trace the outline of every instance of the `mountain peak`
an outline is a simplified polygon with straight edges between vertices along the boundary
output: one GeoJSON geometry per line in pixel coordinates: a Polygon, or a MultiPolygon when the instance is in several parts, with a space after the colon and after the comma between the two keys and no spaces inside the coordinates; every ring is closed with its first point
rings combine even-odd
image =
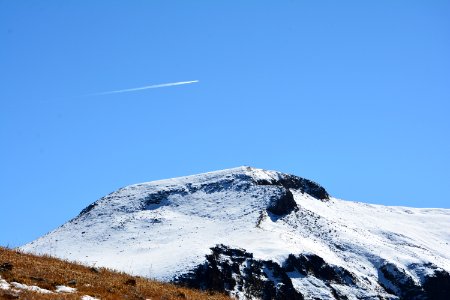
{"type": "Polygon", "coordinates": [[[97,213],[104,214],[103,210],[112,211],[120,211],[130,213],[145,210],[154,210],[163,206],[170,206],[175,207],[179,210],[184,208],[189,209],[195,204],[196,209],[207,204],[202,210],[205,215],[238,218],[242,212],[250,208],[257,210],[263,210],[279,216],[290,213],[298,208],[292,192],[305,194],[322,201],[328,200],[329,196],[325,189],[313,181],[289,174],[244,166],[234,168],[181,177],[136,184],[125,187],[102,198],[82,210],[79,217],[89,213],[95,209],[97,213]],[[237,193],[241,199],[238,203],[231,205],[235,200],[234,198],[223,203],[216,199],[217,205],[208,205],[209,194],[216,198],[229,196],[229,193],[237,193]],[[241,210],[236,210],[236,207],[241,207],[241,210]],[[189,203],[185,201],[191,199],[189,203]]]}
{"type": "Polygon", "coordinates": [[[152,185],[158,185],[167,187],[186,184],[190,185],[220,182],[227,180],[246,181],[258,185],[266,185],[281,186],[288,189],[295,189],[308,194],[317,199],[322,200],[329,199],[330,196],[326,190],[316,182],[297,176],[276,171],[266,170],[248,166],[241,166],[239,167],[215,171],[193,175],[161,180],[138,184],[140,186],[147,184],[152,185]]]}

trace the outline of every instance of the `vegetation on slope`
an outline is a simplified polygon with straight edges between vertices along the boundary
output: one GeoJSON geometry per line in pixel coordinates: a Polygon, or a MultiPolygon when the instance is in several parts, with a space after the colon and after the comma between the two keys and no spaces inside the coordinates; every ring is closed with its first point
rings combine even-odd
{"type": "Polygon", "coordinates": [[[23,253],[13,250],[0,247],[0,277],[9,284],[15,282],[29,286],[34,286],[54,292],[46,294],[13,287],[9,289],[0,289],[0,299],[80,299],[84,296],[89,296],[99,299],[162,299],[166,300],[177,299],[222,300],[231,299],[224,295],[213,293],[207,293],[172,285],[113,271],[103,268],[93,268],[47,256],[37,256],[23,253]],[[77,290],[72,293],[56,293],[57,286],[71,287],[77,290]]]}

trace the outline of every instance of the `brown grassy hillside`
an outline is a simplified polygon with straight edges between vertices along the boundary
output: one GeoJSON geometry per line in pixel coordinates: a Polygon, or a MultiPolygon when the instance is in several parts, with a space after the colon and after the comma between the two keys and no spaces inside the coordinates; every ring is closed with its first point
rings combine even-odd
{"type": "Polygon", "coordinates": [[[92,268],[46,256],[36,256],[0,247],[0,277],[8,283],[16,282],[30,286],[36,286],[55,292],[56,286],[63,285],[77,289],[75,293],[64,293],[44,294],[18,289],[18,291],[0,289],[0,299],[79,299],[86,295],[100,299],[159,299],[169,300],[174,299],[225,300],[230,298],[224,295],[218,294],[206,293],[146,279],[141,277],[136,277],[102,268],[92,268]]]}

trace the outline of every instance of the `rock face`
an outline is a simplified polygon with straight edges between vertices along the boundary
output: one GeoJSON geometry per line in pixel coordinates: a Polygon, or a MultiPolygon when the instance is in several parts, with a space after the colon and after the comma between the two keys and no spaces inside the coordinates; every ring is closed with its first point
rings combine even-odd
{"type": "Polygon", "coordinates": [[[267,211],[279,216],[288,214],[295,210],[298,210],[298,207],[294,199],[293,194],[289,190],[284,188],[280,188],[279,192],[275,193],[271,196],[270,201],[267,208],[267,211]]]}
{"type": "Polygon", "coordinates": [[[329,199],[329,195],[327,191],[321,186],[314,182],[310,180],[293,175],[287,174],[283,174],[277,178],[265,179],[260,179],[256,181],[257,184],[262,185],[272,185],[281,186],[287,189],[292,189],[299,190],[303,193],[306,193],[317,199],[321,200],[325,200],[329,199]]]}
{"type": "Polygon", "coordinates": [[[191,272],[180,276],[174,279],[174,282],[194,288],[208,290],[213,290],[221,292],[227,292],[233,295],[241,298],[272,299],[304,299],[302,294],[294,288],[290,279],[285,270],[281,266],[274,262],[269,260],[265,261],[254,259],[253,254],[249,253],[242,249],[233,249],[219,244],[218,246],[211,248],[212,253],[206,256],[206,262],[196,268],[191,272]]]}
{"type": "Polygon", "coordinates": [[[102,198],[83,209],[78,216],[41,238],[20,248],[25,251],[79,261],[97,267],[104,266],[131,273],[203,289],[225,292],[242,299],[450,299],[450,234],[450,211],[443,209],[422,209],[384,206],[345,201],[331,197],[325,189],[313,181],[292,175],[247,167],[233,169],[127,186],[102,198]]]}
{"type": "Polygon", "coordinates": [[[307,288],[301,289],[295,289],[296,280],[300,278],[304,281],[313,282],[321,286],[322,297],[327,294],[333,297],[330,299],[346,300],[351,295],[359,299],[437,299],[442,300],[450,298],[450,274],[446,271],[429,264],[420,266],[434,271],[426,276],[419,282],[414,282],[413,278],[405,271],[390,263],[386,262],[379,267],[379,281],[385,292],[380,295],[372,295],[353,273],[342,267],[329,264],[322,258],[314,254],[289,255],[287,259],[280,264],[271,260],[259,260],[254,258],[253,254],[247,252],[243,249],[233,249],[221,244],[211,248],[211,254],[207,255],[205,263],[198,266],[190,272],[174,278],[173,282],[197,289],[210,290],[227,293],[238,298],[271,300],[275,299],[284,300],[311,299],[311,292],[307,288]]]}
{"type": "Polygon", "coordinates": [[[425,299],[449,299],[450,291],[450,277],[449,272],[441,269],[437,269],[431,275],[427,275],[423,283],[423,287],[425,299]]]}
{"type": "Polygon", "coordinates": [[[447,271],[440,269],[434,265],[429,263],[419,266],[414,266],[414,268],[428,269],[428,273],[423,276],[419,282],[416,282],[407,271],[391,263],[385,262],[379,268],[379,277],[381,286],[388,292],[397,296],[401,299],[449,299],[450,293],[450,275],[447,271]]]}

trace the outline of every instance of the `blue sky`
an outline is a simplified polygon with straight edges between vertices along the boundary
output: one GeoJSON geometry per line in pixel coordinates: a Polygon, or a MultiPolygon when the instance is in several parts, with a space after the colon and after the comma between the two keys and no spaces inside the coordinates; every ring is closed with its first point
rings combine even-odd
{"type": "Polygon", "coordinates": [[[16,246],[30,241],[63,224],[91,202],[124,185],[245,165],[291,173],[317,181],[335,197],[378,204],[450,208],[450,138],[450,1],[444,1],[191,1],[4,1],[0,2],[0,139],[1,190],[0,245],[16,246]],[[200,83],[110,95],[83,96],[87,94],[165,83],[200,79],[200,83]]]}

